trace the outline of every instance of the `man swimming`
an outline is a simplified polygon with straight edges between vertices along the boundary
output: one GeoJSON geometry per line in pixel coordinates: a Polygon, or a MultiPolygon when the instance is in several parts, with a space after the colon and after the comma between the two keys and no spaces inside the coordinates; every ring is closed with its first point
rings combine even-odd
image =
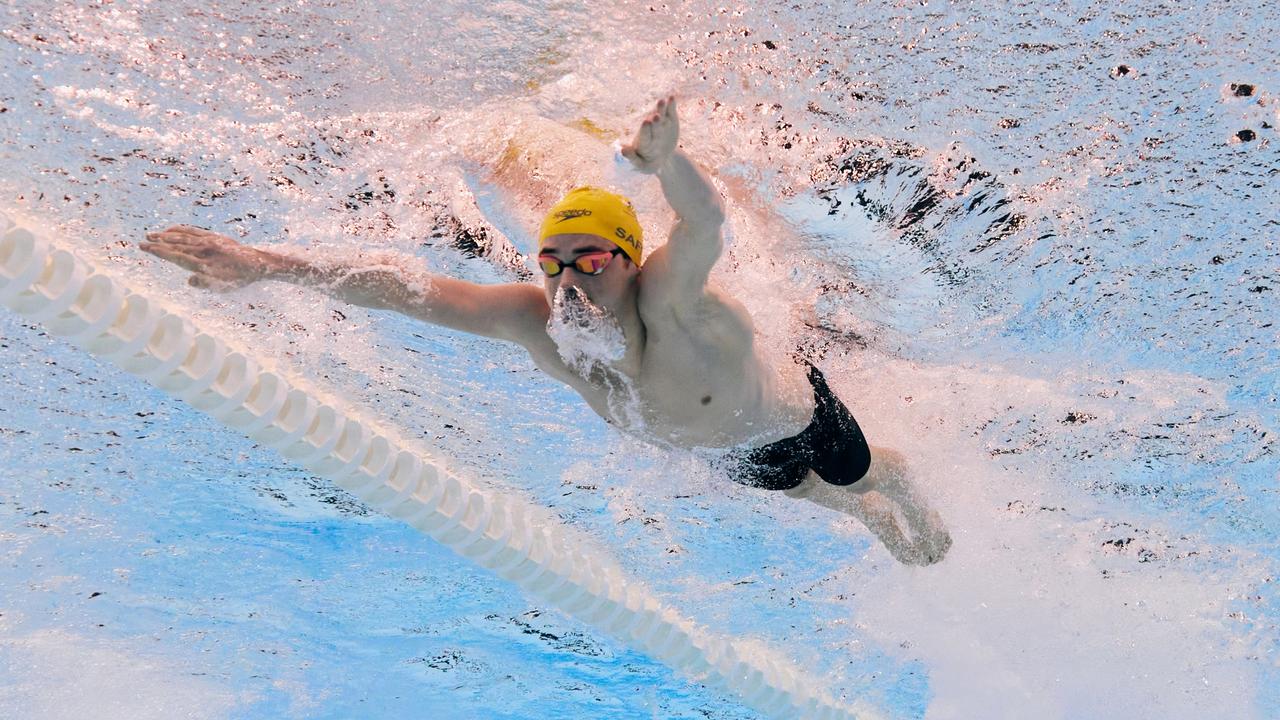
{"type": "Polygon", "coordinates": [[[278,280],[319,288],[344,302],[397,312],[434,324],[515,343],[526,349],[539,369],[572,387],[600,415],[618,428],[663,446],[723,448],[730,475],[739,482],[805,499],[860,519],[901,563],[925,565],[941,561],[952,542],[938,518],[911,489],[904,458],[892,450],[869,446],[854,418],[814,366],[799,360],[772,367],[756,348],[752,320],[743,306],[708,282],[711,269],[722,253],[723,204],[711,181],[678,146],[679,122],[674,96],[659,101],[622,153],[637,171],[655,175],[677,219],[666,243],[643,258],[643,233],[629,200],[597,187],[572,189],[546,216],[539,231],[538,264],[543,274],[542,288],[530,283],[482,285],[419,271],[311,261],[247,246],[209,231],[182,225],[149,234],[141,249],[192,271],[191,285],[226,290],[261,280],[278,280]]]}

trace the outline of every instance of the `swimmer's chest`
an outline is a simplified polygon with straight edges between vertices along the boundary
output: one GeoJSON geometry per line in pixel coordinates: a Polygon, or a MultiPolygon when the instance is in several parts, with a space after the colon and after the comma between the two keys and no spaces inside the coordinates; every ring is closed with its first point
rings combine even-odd
{"type": "Polygon", "coordinates": [[[665,435],[670,439],[683,438],[691,444],[712,444],[727,436],[736,436],[738,426],[766,410],[764,370],[754,352],[752,329],[733,309],[720,307],[695,322],[674,318],[669,322],[656,322],[646,317],[646,342],[636,377],[638,392],[651,431],[665,435]]]}
{"type": "Polygon", "coordinates": [[[744,349],[709,342],[708,338],[684,339],[665,337],[658,333],[650,333],[638,377],[639,394],[647,407],[678,422],[707,421],[743,409],[744,402],[758,394],[751,389],[760,383],[755,376],[750,346],[744,349]]]}
{"type": "Polygon", "coordinates": [[[576,390],[597,414],[621,429],[682,445],[717,445],[756,433],[763,417],[770,414],[769,382],[754,347],[753,327],[745,310],[738,303],[713,295],[693,313],[672,312],[670,308],[648,308],[641,314],[645,327],[645,345],[640,353],[628,353],[628,358],[616,366],[595,369],[585,378],[563,364],[550,345],[535,356],[541,369],[576,390]]]}
{"type": "Polygon", "coordinates": [[[641,315],[645,328],[645,344],[638,370],[640,383],[658,404],[688,409],[730,405],[740,406],[743,395],[753,395],[751,387],[760,383],[754,376],[759,370],[754,353],[754,331],[749,315],[741,305],[710,290],[700,301],[687,308],[660,303],[643,303],[641,315]]]}
{"type": "Polygon", "coordinates": [[[679,357],[645,358],[645,362],[634,368],[596,368],[585,378],[555,359],[549,363],[540,363],[548,374],[572,387],[600,416],[621,429],[656,435],[669,441],[682,437],[703,441],[722,432],[727,419],[740,419],[745,411],[759,403],[758,379],[749,376],[740,356],[725,362],[708,362],[705,356],[692,354],[679,357]]]}

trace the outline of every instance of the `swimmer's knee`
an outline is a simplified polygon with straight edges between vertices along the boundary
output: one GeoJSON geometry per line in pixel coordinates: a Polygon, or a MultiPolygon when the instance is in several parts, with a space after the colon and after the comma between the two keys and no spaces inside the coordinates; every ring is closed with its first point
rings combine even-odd
{"type": "Polygon", "coordinates": [[[890,474],[897,477],[905,477],[908,470],[908,463],[906,458],[901,452],[887,448],[874,446],[870,448],[871,468],[878,474],[890,474]]]}
{"type": "Polygon", "coordinates": [[[898,467],[904,467],[906,464],[906,457],[897,451],[886,447],[878,446],[869,446],[870,453],[873,464],[883,464],[898,467]]]}

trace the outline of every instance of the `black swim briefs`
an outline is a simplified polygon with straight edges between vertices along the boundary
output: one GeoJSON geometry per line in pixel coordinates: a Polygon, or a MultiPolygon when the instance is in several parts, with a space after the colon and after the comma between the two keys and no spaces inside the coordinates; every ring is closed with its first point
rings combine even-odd
{"type": "Polygon", "coordinates": [[[731,453],[730,475],[739,483],[770,490],[786,490],[799,486],[811,469],[828,484],[850,485],[863,477],[869,469],[871,460],[868,443],[851,413],[829,388],[822,373],[809,362],[808,367],[808,377],[814,391],[815,407],[812,421],[800,434],[757,448],[731,453]]]}

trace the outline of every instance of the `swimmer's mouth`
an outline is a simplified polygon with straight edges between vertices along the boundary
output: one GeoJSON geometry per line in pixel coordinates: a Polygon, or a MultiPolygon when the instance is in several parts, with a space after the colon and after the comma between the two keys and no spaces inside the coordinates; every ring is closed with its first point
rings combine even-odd
{"type": "Polygon", "coordinates": [[[547,333],[556,344],[561,357],[572,367],[576,364],[586,366],[593,363],[618,361],[625,353],[625,339],[616,318],[607,309],[597,306],[578,288],[562,288],[556,293],[547,324],[547,333]]]}
{"type": "Polygon", "coordinates": [[[561,290],[553,309],[552,317],[563,322],[570,322],[582,326],[586,326],[592,324],[601,311],[584,293],[576,288],[570,287],[561,290]]]}

